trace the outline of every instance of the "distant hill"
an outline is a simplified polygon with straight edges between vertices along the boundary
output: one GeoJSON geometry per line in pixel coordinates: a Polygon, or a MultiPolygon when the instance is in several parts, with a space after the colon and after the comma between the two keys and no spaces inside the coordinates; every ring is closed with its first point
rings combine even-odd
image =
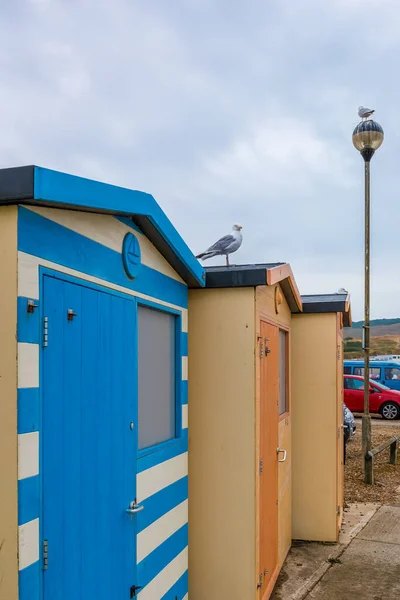
{"type": "MultiPolygon", "coordinates": [[[[400,317],[393,319],[379,319],[371,321],[371,354],[400,354],[400,317]]],[[[351,328],[344,328],[344,335],[345,341],[344,348],[345,358],[357,358],[362,356],[362,351],[361,346],[363,321],[354,322],[351,328]]]]}
{"type": "MultiPolygon", "coordinates": [[[[377,319],[371,321],[371,337],[382,336],[400,336],[400,318],[394,318],[392,319],[377,319]]],[[[351,328],[344,328],[344,337],[350,337],[356,339],[362,339],[362,329],[364,321],[353,322],[353,323],[351,328]]]]}
{"type": "MultiPolygon", "coordinates": [[[[382,318],[384,319],[379,319],[371,320],[370,324],[372,325],[370,326],[384,325],[388,325],[399,324],[400,322],[400,318],[396,318],[388,319],[382,318]]],[[[352,327],[353,328],[362,328],[364,321],[356,321],[358,322],[353,322],[352,327]]]]}

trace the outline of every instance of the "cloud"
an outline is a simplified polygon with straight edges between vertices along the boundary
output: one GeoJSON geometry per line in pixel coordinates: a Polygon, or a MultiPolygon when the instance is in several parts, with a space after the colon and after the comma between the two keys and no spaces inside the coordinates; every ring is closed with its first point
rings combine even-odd
{"type": "MultiPolygon", "coordinates": [[[[399,93],[397,56],[400,50],[400,6],[396,0],[345,0],[289,2],[253,0],[242,2],[188,0],[141,2],[96,0],[18,0],[4,5],[0,25],[0,66],[2,73],[0,166],[34,163],[153,193],[190,246],[197,252],[228,231],[235,221],[244,225],[244,242],[236,257],[237,262],[290,261],[302,292],[360,288],[363,253],[363,162],[351,144],[351,133],[357,122],[357,107],[361,104],[374,107],[386,133],[385,142],[372,161],[373,315],[399,317],[392,273],[396,272],[399,213],[397,197],[397,158],[400,142],[400,126],[396,99],[399,93]]],[[[360,316],[362,308],[362,291],[355,294],[354,315],[360,316]]]]}
{"type": "Polygon", "coordinates": [[[310,123],[293,118],[277,116],[265,118],[263,122],[257,125],[247,138],[235,140],[228,150],[213,158],[205,160],[205,168],[215,177],[223,180],[227,186],[232,185],[236,188],[253,187],[260,189],[261,185],[291,185],[295,177],[298,186],[304,186],[307,190],[315,177],[326,177],[333,171],[339,174],[339,186],[347,187],[354,179],[348,168],[349,162],[330,141],[319,136],[310,123]]]}

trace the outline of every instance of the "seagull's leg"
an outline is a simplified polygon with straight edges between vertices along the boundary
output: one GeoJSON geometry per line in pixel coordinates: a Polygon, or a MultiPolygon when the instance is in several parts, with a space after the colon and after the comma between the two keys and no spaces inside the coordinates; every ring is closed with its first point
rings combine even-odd
{"type": "Polygon", "coordinates": [[[229,260],[229,256],[227,254],[226,256],[226,266],[230,266],[229,260]]]}

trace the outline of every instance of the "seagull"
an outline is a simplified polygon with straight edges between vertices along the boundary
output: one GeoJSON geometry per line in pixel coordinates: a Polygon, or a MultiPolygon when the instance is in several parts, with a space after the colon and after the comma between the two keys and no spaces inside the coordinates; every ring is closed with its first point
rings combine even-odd
{"type": "Polygon", "coordinates": [[[224,255],[226,256],[226,266],[230,266],[228,255],[238,250],[242,243],[242,234],[241,232],[242,226],[234,224],[232,229],[232,233],[224,236],[211,246],[204,252],[197,255],[196,258],[204,260],[211,258],[215,256],[224,255]]]}
{"type": "Polygon", "coordinates": [[[343,288],[340,288],[337,293],[340,294],[346,294],[344,293],[348,294],[348,291],[343,288]]]}
{"type": "Polygon", "coordinates": [[[369,109],[362,106],[360,106],[358,110],[358,114],[362,119],[366,119],[372,115],[375,111],[375,109],[369,109]]]}

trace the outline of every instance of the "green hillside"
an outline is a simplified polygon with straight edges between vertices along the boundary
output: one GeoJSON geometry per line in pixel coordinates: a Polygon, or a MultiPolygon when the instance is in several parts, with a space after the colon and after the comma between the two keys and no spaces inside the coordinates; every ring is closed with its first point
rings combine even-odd
{"type": "MultiPolygon", "coordinates": [[[[371,355],[400,354],[400,318],[394,318],[392,319],[380,319],[372,320],[370,332],[371,340],[371,355]]],[[[345,358],[356,358],[361,357],[363,353],[362,348],[362,343],[363,321],[359,321],[353,323],[351,328],[345,328],[344,333],[344,350],[345,358]]]]}
{"type": "MultiPolygon", "coordinates": [[[[371,320],[370,325],[372,326],[370,327],[377,326],[386,326],[390,325],[399,324],[400,322],[400,318],[387,319],[383,318],[385,319],[379,319],[371,320]]],[[[352,328],[355,329],[362,328],[364,323],[364,321],[360,321],[356,322],[352,322],[352,328]]]]}

